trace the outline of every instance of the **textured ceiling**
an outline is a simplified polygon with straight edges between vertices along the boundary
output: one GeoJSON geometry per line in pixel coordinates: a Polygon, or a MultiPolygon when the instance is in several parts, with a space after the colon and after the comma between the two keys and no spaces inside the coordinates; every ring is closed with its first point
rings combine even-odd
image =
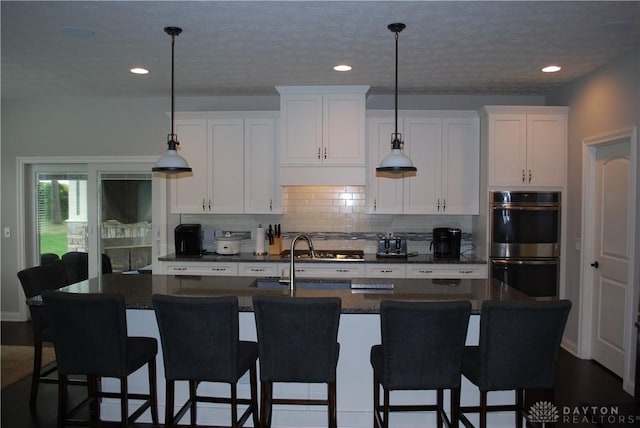
{"type": "Polygon", "coordinates": [[[408,27],[399,37],[399,85],[402,93],[495,94],[538,94],[575,79],[640,46],[640,2],[546,1],[541,2],[387,1],[226,1],[117,1],[61,2],[1,1],[2,30],[2,98],[43,97],[54,95],[94,96],[144,96],[167,95],[170,82],[170,38],[162,29],[170,25],[182,27],[184,31],[176,40],[176,95],[219,95],[276,94],[275,85],[371,85],[371,93],[392,93],[394,78],[394,40],[386,25],[403,21],[408,27]],[[66,28],[91,30],[94,35],[88,38],[69,36],[59,30],[66,28]],[[562,72],[544,75],[538,69],[549,63],[561,64],[562,72]],[[134,66],[144,66],[152,70],[148,76],[135,76],[127,71],[134,66]],[[350,73],[334,73],[333,65],[346,62],[354,67],[350,73]]]}

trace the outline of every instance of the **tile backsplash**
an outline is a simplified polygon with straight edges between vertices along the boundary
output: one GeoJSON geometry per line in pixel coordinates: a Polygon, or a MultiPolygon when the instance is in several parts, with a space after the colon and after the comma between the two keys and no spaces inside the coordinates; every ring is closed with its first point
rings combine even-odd
{"type": "MultiPolygon", "coordinates": [[[[372,232],[382,234],[391,232],[395,234],[412,233],[430,233],[434,227],[446,226],[457,227],[468,234],[471,230],[472,216],[416,215],[383,215],[366,213],[365,186],[282,186],[282,214],[272,215],[227,215],[221,214],[181,215],[180,223],[201,223],[205,232],[204,248],[209,249],[213,248],[213,234],[214,230],[235,231],[252,231],[252,236],[259,223],[265,227],[269,224],[281,223],[283,232],[312,232],[353,233],[372,232]]],[[[339,244],[342,248],[363,249],[367,252],[375,252],[377,243],[372,241],[354,240],[339,244]]],[[[429,253],[429,241],[409,241],[409,251],[417,251],[421,253],[429,253]]],[[[252,252],[256,243],[252,240],[247,240],[242,242],[241,251],[252,252]]],[[[338,243],[327,240],[315,244],[317,248],[323,249],[338,245],[338,243]]],[[[463,251],[469,249],[463,241],[463,251]]]]}

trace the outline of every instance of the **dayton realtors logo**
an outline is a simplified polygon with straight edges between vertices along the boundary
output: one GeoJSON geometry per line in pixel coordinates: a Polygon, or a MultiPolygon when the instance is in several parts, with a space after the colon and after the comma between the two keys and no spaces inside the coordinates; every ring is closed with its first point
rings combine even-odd
{"type": "Polygon", "coordinates": [[[536,403],[531,406],[527,419],[533,423],[541,423],[542,428],[544,428],[546,423],[553,423],[560,422],[564,424],[612,424],[638,426],[640,423],[640,414],[631,414],[622,410],[619,406],[590,405],[568,406],[563,406],[559,408],[555,405],[546,401],[542,401],[536,403]]]}
{"type": "Polygon", "coordinates": [[[546,423],[554,423],[558,421],[560,416],[557,407],[551,403],[546,401],[541,401],[543,402],[538,402],[531,406],[528,419],[530,422],[541,423],[543,428],[544,428],[546,423]]]}

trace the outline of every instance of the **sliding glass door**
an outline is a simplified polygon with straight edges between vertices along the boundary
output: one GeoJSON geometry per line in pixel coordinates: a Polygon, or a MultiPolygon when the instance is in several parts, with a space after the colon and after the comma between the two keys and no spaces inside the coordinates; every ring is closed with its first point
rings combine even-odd
{"type": "MultiPolygon", "coordinates": [[[[99,190],[100,198],[99,219],[99,243],[101,254],[108,257],[113,272],[127,272],[138,271],[152,265],[152,173],[134,172],[101,172],[99,190]]],[[[103,272],[106,270],[103,264],[103,272]]]]}
{"type": "Polygon", "coordinates": [[[33,264],[39,264],[51,259],[60,258],[66,253],[72,251],[87,252],[88,246],[87,186],[87,172],[68,172],[71,168],[60,165],[50,166],[37,164],[34,168],[33,197],[31,201],[33,206],[32,215],[28,221],[29,225],[28,229],[32,235],[33,250],[34,257],[33,264]]]}

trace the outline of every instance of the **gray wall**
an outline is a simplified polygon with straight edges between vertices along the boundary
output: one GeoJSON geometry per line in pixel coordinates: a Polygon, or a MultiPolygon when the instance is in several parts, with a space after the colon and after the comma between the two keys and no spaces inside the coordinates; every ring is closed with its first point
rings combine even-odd
{"type": "MultiPolygon", "coordinates": [[[[19,100],[2,99],[1,120],[2,124],[1,169],[1,187],[2,203],[0,219],[3,227],[8,226],[13,230],[12,237],[0,239],[2,259],[0,267],[1,285],[0,303],[3,319],[8,319],[19,312],[19,297],[22,293],[16,274],[21,268],[16,250],[18,238],[16,234],[17,214],[16,158],[23,156],[80,156],[123,155],[161,156],[165,149],[166,136],[169,132],[169,121],[166,113],[170,107],[169,97],[121,98],[99,98],[78,97],[19,100]]],[[[401,95],[398,106],[403,109],[435,109],[472,110],[488,104],[525,105],[544,105],[544,96],[440,95],[401,95]]],[[[181,97],[177,94],[176,111],[243,110],[279,110],[279,96],[197,97],[181,97]]],[[[367,102],[367,109],[393,109],[393,95],[371,95],[367,102]]]]}
{"type": "MultiPolygon", "coordinates": [[[[582,194],[582,143],[584,139],[630,127],[640,127],[640,49],[637,49],[588,75],[552,93],[547,95],[547,105],[570,105],[569,122],[568,186],[565,208],[569,219],[567,227],[567,252],[566,297],[572,300],[574,305],[566,328],[566,337],[577,343],[578,329],[578,311],[580,284],[580,251],[575,250],[574,241],[581,236],[582,194]]],[[[640,219],[636,218],[636,246],[640,245],[640,219]]],[[[636,212],[640,214],[640,201],[636,201],[636,212]]],[[[640,189],[640,181],[636,188],[640,189]]]]}

